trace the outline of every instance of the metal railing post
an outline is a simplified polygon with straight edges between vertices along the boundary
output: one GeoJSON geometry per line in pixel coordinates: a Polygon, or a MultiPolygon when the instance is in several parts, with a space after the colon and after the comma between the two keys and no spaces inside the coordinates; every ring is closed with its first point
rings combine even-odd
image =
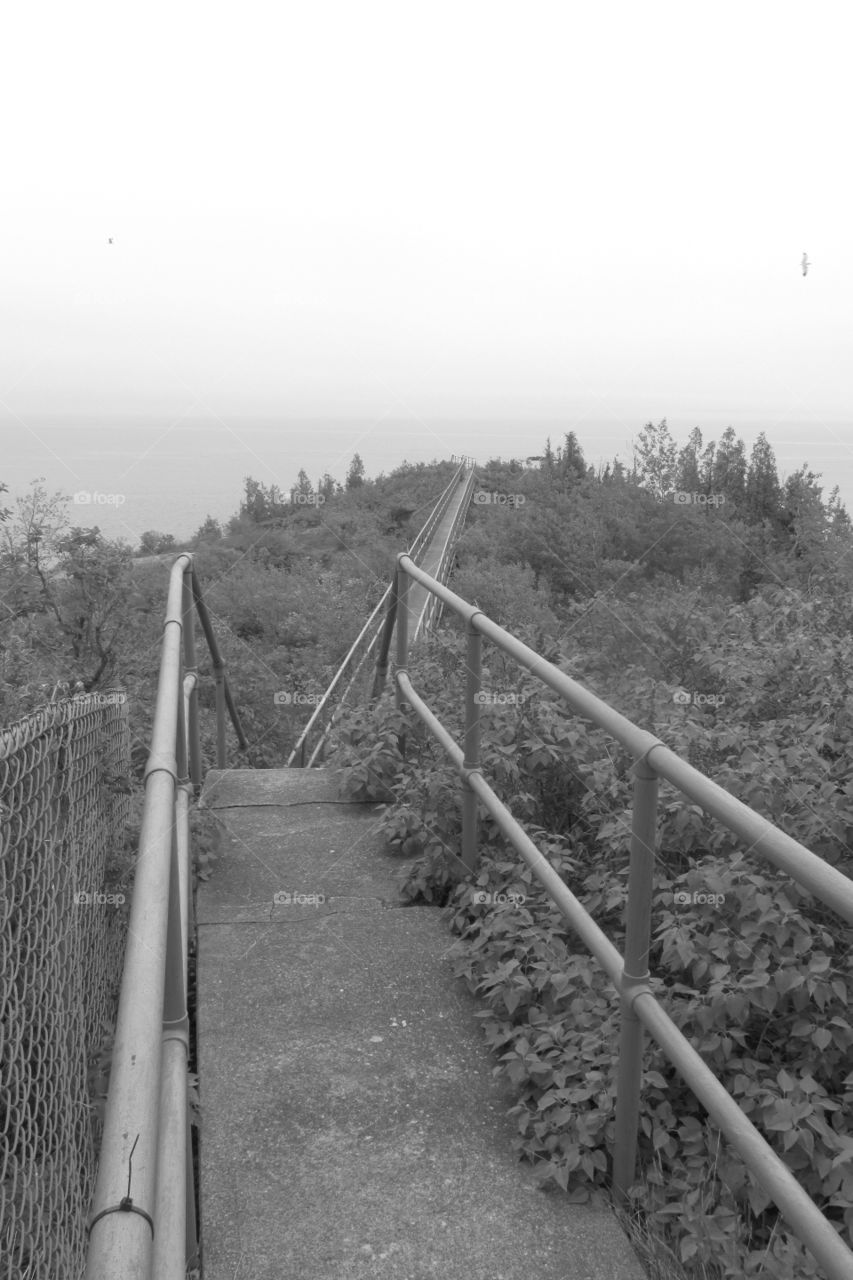
{"type": "Polygon", "coordinates": [[[658,775],[642,757],[634,766],[633,804],[625,948],[623,967],[622,1008],[617,1085],[613,1166],[613,1184],[617,1198],[624,1202],[635,1177],[637,1143],[643,1064],[643,1027],[633,1006],[631,989],[647,982],[653,888],[658,790],[658,775]]]}
{"type": "Polygon", "coordinates": [[[169,888],[166,955],[164,986],[156,1202],[156,1231],[153,1243],[152,1273],[159,1280],[185,1280],[190,1217],[187,1171],[184,1166],[187,1147],[189,1024],[186,1001],[186,960],[182,919],[181,875],[177,830],[178,808],[176,804],[169,873],[169,888]]]}
{"type": "MultiPolygon", "coordinates": [[[[480,702],[482,659],[482,636],[472,627],[470,618],[466,624],[467,644],[466,720],[463,769],[480,771],[480,722],[481,706],[480,702]]],[[[463,774],[462,793],[462,859],[470,874],[476,870],[478,862],[478,834],[477,797],[471,786],[467,775],[463,774]]]]}
{"type": "MultiPolygon", "coordinates": [[[[396,673],[407,672],[408,668],[409,598],[409,581],[408,576],[398,561],[395,578],[395,593],[397,600],[397,607],[396,626],[397,632],[396,655],[396,673]]],[[[396,707],[401,710],[405,704],[398,682],[396,688],[396,707]]]]}
{"type": "Polygon", "coordinates": [[[223,666],[217,665],[215,669],[215,696],[217,731],[217,768],[223,771],[226,767],[225,703],[225,674],[223,666]]]}
{"type": "Polygon", "coordinates": [[[371,695],[371,700],[375,700],[380,697],[384,689],[387,676],[389,661],[390,644],[396,620],[398,609],[397,584],[397,574],[395,573],[392,589],[382,631],[376,663],[373,685],[371,695]]]}
{"type": "MultiPolygon", "coordinates": [[[[195,620],[195,607],[192,590],[191,567],[184,572],[182,596],[183,608],[183,662],[185,675],[197,675],[197,663],[194,626],[195,620]]],[[[193,682],[188,701],[188,712],[186,729],[188,741],[189,771],[194,788],[200,788],[202,779],[198,706],[198,680],[193,682]]]]}

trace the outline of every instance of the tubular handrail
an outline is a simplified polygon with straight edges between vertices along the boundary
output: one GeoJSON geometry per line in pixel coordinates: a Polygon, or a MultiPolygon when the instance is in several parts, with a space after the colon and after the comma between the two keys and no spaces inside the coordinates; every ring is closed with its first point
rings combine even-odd
{"type": "Polygon", "coordinates": [[[624,717],[423,570],[404,553],[398,555],[395,582],[397,649],[395,680],[397,706],[409,705],[448,753],[462,779],[462,862],[473,873],[477,864],[477,800],[481,802],[614,984],[622,1005],[612,1182],[618,1197],[625,1199],[635,1175],[643,1053],[643,1028],[650,1033],[798,1235],[833,1280],[849,1280],[853,1273],[853,1253],[669,1016],[651,988],[648,969],[659,778],[668,781],[849,922],[853,924],[853,882],[676,755],[662,741],[624,717]],[[483,636],[557,693],[572,709],[616,738],[635,757],[633,809],[624,957],[613,945],[485,780],[481,769],[479,743],[481,649],[483,636]],[[409,644],[407,598],[410,580],[420,583],[465,621],[467,641],[466,723],[464,752],[415,690],[408,672],[409,644]]]}
{"type": "MultiPolygon", "coordinates": [[[[473,495],[476,478],[474,470],[470,468],[463,499],[456,511],[453,523],[448,531],[441,553],[439,573],[435,576],[440,583],[445,584],[450,574],[452,562],[452,550],[466,519],[473,495]]],[[[439,625],[443,603],[434,593],[428,593],[426,606],[416,628],[413,639],[417,639],[420,633],[435,628],[439,625]]]]}
{"type": "MultiPolygon", "coordinates": [[[[312,767],[320,756],[332,724],[331,716],[319,737],[309,758],[305,760],[307,741],[331,704],[331,696],[360,652],[360,657],[343,692],[338,700],[338,705],[344,702],[382,632],[382,626],[375,628],[368,643],[364,647],[364,640],[374,627],[376,618],[387,605],[393,590],[392,580],[343,659],[330,683],[301,733],[286,762],[288,768],[298,761],[300,767],[312,767]]],[[[439,497],[426,521],[416,536],[407,554],[414,559],[421,554],[447,509],[466,467],[466,461],[453,458],[459,463],[450,481],[439,497]]]]}
{"type": "Polygon", "coordinates": [[[183,1280],[187,1266],[197,1255],[193,1169],[188,1102],[187,944],[191,898],[191,870],[188,815],[191,795],[202,781],[198,715],[198,680],[193,622],[197,613],[210,653],[216,682],[217,767],[225,768],[225,711],[227,707],[241,748],[247,745],[190,553],[176,558],[170,576],[150,752],[146,767],[143,813],[97,1180],[90,1217],[86,1280],[183,1280]]]}

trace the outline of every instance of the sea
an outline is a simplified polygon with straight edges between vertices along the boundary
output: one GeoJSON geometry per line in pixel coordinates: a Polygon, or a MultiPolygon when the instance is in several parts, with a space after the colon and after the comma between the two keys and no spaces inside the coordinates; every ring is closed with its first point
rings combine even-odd
{"type": "MultiPolygon", "coordinates": [[[[453,420],[288,418],[254,417],[225,423],[218,419],[128,414],[95,419],[79,415],[28,416],[25,421],[4,420],[0,426],[0,480],[9,491],[0,495],[0,506],[10,507],[29,492],[33,481],[66,499],[69,524],[97,528],[110,538],[121,538],[136,550],[144,531],[172,534],[177,541],[191,537],[209,516],[223,523],[238,512],[247,477],[288,494],[302,468],[315,486],[326,472],[343,484],[355,453],[361,457],[368,478],[390,473],[404,462],[423,463],[465,454],[481,465],[494,458],[522,458],[541,453],[548,437],[556,448],[566,431],[574,430],[588,463],[598,466],[617,457],[630,466],[633,442],[645,423],[641,420],[467,419],[453,420]]],[[[836,484],[842,500],[853,516],[853,424],[742,422],[730,422],[749,450],[758,432],[764,430],[775,452],[781,478],[805,463],[821,477],[825,498],[836,484]]],[[[676,422],[666,419],[673,437],[682,445],[693,426],[699,425],[705,441],[718,438],[729,423],[676,422]]]]}

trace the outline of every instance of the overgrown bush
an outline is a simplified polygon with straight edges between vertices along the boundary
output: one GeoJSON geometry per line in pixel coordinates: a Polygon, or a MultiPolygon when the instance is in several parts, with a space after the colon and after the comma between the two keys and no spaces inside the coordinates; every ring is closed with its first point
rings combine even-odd
{"type": "MultiPolygon", "coordinates": [[[[755,856],[668,785],[662,785],[650,963],[654,989],[671,1017],[823,1212],[848,1238],[853,1228],[853,1142],[844,1132],[853,1094],[849,1057],[853,1034],[847,1006],[853,983],[849,928],[786,876],[755,856]]],[[[526,866],[483,815],[478,872],[462,880],[460,779],[416,717],[398,710],[388,695],[372,715],[364,709],[342,720],[335,757],[348,793],[386,801],[383,823],[392,849],[415,858],[406,883],[410,897],[448,905],[458,940],[454,948],[456,971],[485,1005],[479,1016],[488,1043],[516,1091],[517,1148],[545,1186],[559,1187],[574,1201],[608,1194],[614,1130],[620,1003],[599,966],[585,951],[526,866]]],[[[822,845],[841,867],[851,798],[837,762],[847,729],[847,697],[829,644],[819,647],[806,683],[797,662],[768,664],[756,644],[751,679],[739,680],[733,654],[744,654],[743,628],[768,617],[758,597],[733,616],[729,666],[695,648],[727,691],[741,690],[728,720],[717,710],[688,714],[640,668],[626,675],[630,696],[620,709],[658,731],[678,753],[714,765],[715,778],[808,845],[822,845]],[[763,714],[770,684],[783,705],[787,748],[777,749],[763,714]],[[835,721],[815,719],[831,685],[835,695],[835,721]]],[[[484,774],[576,896],[618,947],[623,946],[631,798],[630,759],[606,734],[571,716],[552,693],[524,673],[515,676],[490,652],[482,683],[515,694],[516,702],[482,708],[481,733],[484,774]]],[[[657,1045],[648,1043],[640,1119],[638,1181],[631,1194],[646,1223],[696,1277],[818,1276],[819,1270],[657,1045]]],[[[410,664],[414,687],[459,743],[462,739],[462,639],[450,634],[410,664]]],[[[804,645],[810,613],[799,628],[780,622],[782,652],[804,645]]]]}

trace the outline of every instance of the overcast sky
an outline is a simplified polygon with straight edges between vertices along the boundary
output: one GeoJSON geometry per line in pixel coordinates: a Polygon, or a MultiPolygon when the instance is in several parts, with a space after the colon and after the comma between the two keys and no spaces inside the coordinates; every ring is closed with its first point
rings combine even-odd
{"type": "Polygon", "coordinates": [[[209,424],[232,451],[231,471],[288,486],[309,456],[341,479],[355,447],[373,471],[458,450],[490,457],[490,419],[519,424],[514,453],[538,452],[545,430],[575,429],[592,456],[594,438],[621,449],[646,421],[665,417],[682,440],[695,424],[716,437],[728,425],[751,439],[762,426],[791,470],[806,457],[853,507],[851,360],[853,329],[853,85],[847,4],[723,3],[411,3],[189,4],[19,5],[3,17],[0,346],[0,480],[40,460],[56,485],[77,488],[80,422],[105,423],[132,449],[134,417],[163,434],[157,454],[166,468],[188,423],[209,424]],[[257,434],[241,470],[245,432],[262,417],[290,432],[292,466],[257,434]]]}

